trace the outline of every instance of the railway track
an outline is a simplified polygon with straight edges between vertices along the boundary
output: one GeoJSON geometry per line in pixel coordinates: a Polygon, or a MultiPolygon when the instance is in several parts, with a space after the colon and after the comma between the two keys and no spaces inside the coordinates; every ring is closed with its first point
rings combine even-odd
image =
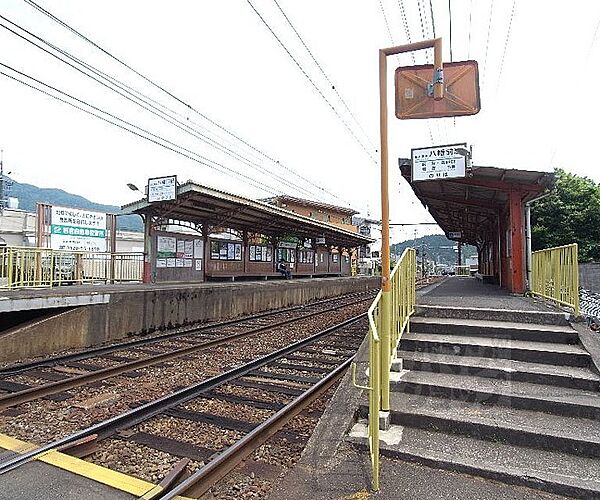
{"type": "Polygon", "coordinates": [[[205,326],[184,332],[172,332],[151,338],[139,339],[109,346],[91,349],[86,352],[55,356],[29,363],[14,365],[0,370],[0,410],[43,397],[49,397],[59,401],[70,397],[65,391],[99,381],[188,356],[202,351],[266,332],[272,329],[337,310],[339,307],[360,304],[371,299],[371,293],[332,298],[313,304],[265,313],[205,326]]]}
{"type": "MultiPolygon", "coordinates": [[[[90,453],[90,442],[99,448],[91,455],[90,460],[102,464],[108,455],[113,456],[120,450],[151,449],[161,451],[160,462],[172,464],[162,484],[143,498],[173,498],[178,495],[198,497],[321,395],[344,373],[364,337],[367,327],[365,314],[361,313],[322,329],[307,337],[197,383],[183,388],[42,446],[30,452],[0,463],[0,474],[4,474],[51,449],[61,449],[78,453],[82,446],[90,453]],[[178,483],[179,476],[185,470],[192,475],[178,483]]],[[[139,469],[150,468],[144,453],[136,453],[136,464],[139,469]]],[[[287,439],[294,439],[293,433],[287,432],[287,439]]],[[[117,460],[116,463],[124,463],[127,459],[117,460]]]]}

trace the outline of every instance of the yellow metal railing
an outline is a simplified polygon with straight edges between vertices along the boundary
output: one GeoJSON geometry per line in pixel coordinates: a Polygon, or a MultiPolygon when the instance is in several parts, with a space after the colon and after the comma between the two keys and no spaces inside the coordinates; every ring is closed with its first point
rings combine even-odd
{"type": "Polygon", "coordinates": [[[0,247],[0,289],[10,289],[26,287],[51,287],[72,284],[95,283],[134,282],[142,281],[143,273],[144,253],[138,253],[74,252],[31,247],[0,247]]]}
{"type": "Polygon", "coordinates": [[[389,300],[390,304],[389,311],[390,321],[383,321],[382,304],[386,299],[380,291],[368,311],[369,329],[369,387],[357,386],[369,390],[369,407],[368,438],[372,470],[372,486],[375,491],[379,491],[379,410],[389,410],[390,378],[391,365],[395,358],[397,346],[404,332],[409,330],[409,320],[415,309],[416,297],[415,285],[416,281],[416,253],[414,249],[410,248],[404,251],[401,257],[390,275],[391,289],[389,300]],[[390,324],[390,331],[385,331],[384,324],[390,324]]]}
{"type": "Polygon", "coordinates": [[[460,266],[455,266],[455,275],[458,276],[470,276],[470,266],[466,265],[462,265],[460,266]]]}
{"type": "Polygon", "coordinates": [[[578,244],[572,244],[536,251],[532,253],[531,293],[555,302],[559,304],[573,308],[575,314],[579,314],[579,282],[578,259],[578,244]]]}

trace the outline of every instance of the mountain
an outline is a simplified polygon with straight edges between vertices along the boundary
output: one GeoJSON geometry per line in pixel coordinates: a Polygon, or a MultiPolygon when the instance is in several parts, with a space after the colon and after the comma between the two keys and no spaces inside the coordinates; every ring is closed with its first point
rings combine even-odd
{"type": "MultiPolygon", "coordinates": [[[[81,196],[69,193],[61,189],[49,188],[42,188],[29,184],[21,183],[11,180],[11,186],[8,196],[18,198],[19,202],[19,208],[31,212],[36,212],[36,205],[38,202],[70,207],[92,210],[109,213],[121,213],[120,207],[95,203],[81,196]]],[[[136,215],[122,215],[117,218],[117,227],[119,230],[143,232],[143,224],[140,216],[136,215]]]]}
{"type": "MultiPolygon", "coordinates": [[[[419,238],[407,240],[403,242],[397,243],[391,245],[391,252],[398,255],[402,254],[405,248],[410,247],[414,247],[421,251],[421,248],[424,248],[426,258],[434,260],[438,264],[456,265],[457,261],[457,252],[453,249],[457,246],[456,242],[448,239],[443,235],[428,235],[419,238]]],[[[475,247],[468,245],[463,245],[462,250],[463,265],[465,258],[478,255],[475,247]]]]}

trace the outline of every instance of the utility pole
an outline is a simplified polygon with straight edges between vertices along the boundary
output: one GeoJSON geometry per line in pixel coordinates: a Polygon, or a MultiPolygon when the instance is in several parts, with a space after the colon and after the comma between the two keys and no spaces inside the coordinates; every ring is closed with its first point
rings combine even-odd
{"type": "Polygon", "coordinates": [[[458,250],[457,254],[458,266],[459,268],[462,264],[462,242],[458,242],[458,250]]]}

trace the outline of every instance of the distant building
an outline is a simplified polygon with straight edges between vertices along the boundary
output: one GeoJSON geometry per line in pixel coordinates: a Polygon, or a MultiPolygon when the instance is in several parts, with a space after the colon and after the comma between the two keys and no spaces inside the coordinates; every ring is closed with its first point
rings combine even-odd
{"type": "Polygon", "coordinates": [[[276,206],[297,214],[315,219],[319,221],[326,222],[351,232],[359,232],[358,227],[353,223],[352,216],[358,213],[356,210],[352,209],[304,199],[297,198],[285,195],[281,195],[275,197],[264,199],[262,201],[276,206]]]}
{"type": "Polygon", "coordinates": [[[353,216],[353,223],[357,226],[359,234],[369,237],[376,240],[372,243],[359,248],[358,263],[358,273],[370,275],[375,273],[381,261],[380,251],[381,253],[381,222],[377,220],[358,216],[353,216]]]}

